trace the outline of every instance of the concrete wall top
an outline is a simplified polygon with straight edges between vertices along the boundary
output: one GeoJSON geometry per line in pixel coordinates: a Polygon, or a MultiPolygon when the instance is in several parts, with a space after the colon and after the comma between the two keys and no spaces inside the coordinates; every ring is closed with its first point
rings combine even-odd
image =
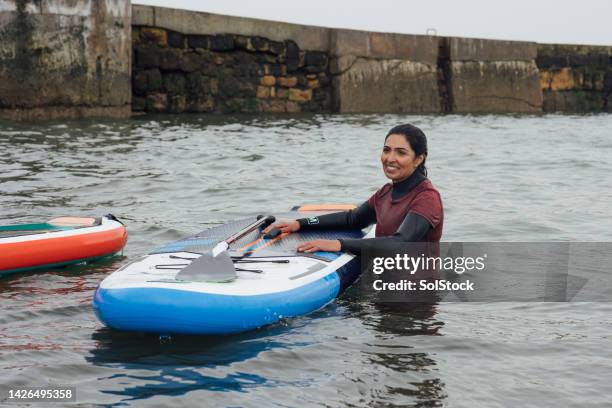
{"type": "Polygon", "coordinates": [[[586,45],[560,44],[538,44],[538,56],[543,55],[556,55],[554,56],[571,54],[580,55],[607,55],[612,56],[612,46],[586,45]]]}
{"type": "Polygon", "coordinates": [[[531,61],[535,59],[537,55],[537,44],[531,42],[479,39],[468,38],[450,37],[450,59],[454,61],[531,61]]]}
{"type": "Polygon", "coordinates": [[[186,34],[212,35],[217,34],[233,34],[249,36],[260,36],[276,41],[293,40],[303,49],[319,51],[328,51],[330,47],[330,29],[328,28],[262,20],[256,19],[213,14],[209,13],[151,6],[133,5],[132,14],[132,25],[157,27],[175,31],[186,34]]]}
{"type": "Polygon", "coordinates": [[[302,49],[329,52],[334,56],[352,56],[379,59],[401,59],[436,64],[438,52],[438,38],[430,36],[370,32],[344,29],[336,29],[230,16],[153,6],[132,5],[132,24],[136,26],[147,26],[163,28],[186,34],[204,35],[225,34],[235,34],[249,36],[261,36],[275,41],[294,40],[302,49]]]}
{"type": "Polygon", "coordinates": [[[343,29],[337,29],[332,31],[330,52],[336,56],[347,56],[347,55],[377,59],[399,59],[432,64],[436,64],[438,53],[438,37],[403,34],[383,33],[343,29]]]}

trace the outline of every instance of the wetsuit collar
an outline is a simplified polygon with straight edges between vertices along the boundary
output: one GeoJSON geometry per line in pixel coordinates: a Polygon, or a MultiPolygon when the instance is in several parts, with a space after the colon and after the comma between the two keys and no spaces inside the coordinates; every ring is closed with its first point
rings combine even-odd
{"type": "Polygon", "coordinates": [[[392,192],[392,198],[393,200],[401,198],[412,190],[424,180],[427,178],[420,170],[416,170],[406,179],[396,183],[393,183],[392,192]]]}

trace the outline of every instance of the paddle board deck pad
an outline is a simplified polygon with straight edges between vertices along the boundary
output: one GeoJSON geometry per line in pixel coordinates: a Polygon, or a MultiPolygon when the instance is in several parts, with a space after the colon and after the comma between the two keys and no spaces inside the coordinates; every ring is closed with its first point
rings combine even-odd
{"type": "MultiPolygon", "coordinates": [[[[282,234],[274,238],[264,238],[260,230],[253,231],[231,245],[227,257],[232,259],[236,269],[235,278],[228,281],[215,281],[214,274],[192,271],[188,273],[188,268],[216,244],[255,221],[253,217],[211,228],[188,238],[162,246],[151,253],[124,266],[103,280],[96,291],[93,301],[94,310],[101,321],[113,329],[164,334],[231,334],[254,329],[276,322],[280,319],[304,315],[323,307],[332,301],[357,278],[360,272],[359,259],[350,254],[322,252],[311,254],[296,253],[296,248],[301,243],[316,239],[363,238],[365,233],[359,230],[336,230],[282,234]]],[[[277,220],[301,218],[326,212],[307,212],[294,211],[282,214],[274,214],[277,220]]]]}
{"type": "Polygon", "coordinates": [[[97,259],[114,254],[122,250],[127,240],[128,235],[125,226],[110,214],[99,218],[73,217],[59,217],[43,223],[0,226],[0,277],[13,273],[68,265],[97,259]]]}

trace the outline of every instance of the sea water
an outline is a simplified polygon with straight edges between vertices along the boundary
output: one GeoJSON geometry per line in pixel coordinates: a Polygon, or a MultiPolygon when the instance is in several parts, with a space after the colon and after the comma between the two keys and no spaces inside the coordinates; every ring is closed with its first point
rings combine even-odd
{"type": "Polygon", "coordinates": [[[91,120],[21,124],[0,122],[0,224],[31,222],[66,215],[99,215],[112,213],[125,222],[131,236],[122,256],[101,263],[7,277],[0,280],[0,374],[4,387],[62,385],[76,386],[78,403],[192,406],[529,406],[605,406],[609,403],[612,356],[612,303],[444,303],[420,307],[375,303],[357,283],[332,305],[308,316],[233,337],[179,337],[161,340],[156,336],[116,332],[105,328],[95,317],[90,303],[97,284],[119,266],[162,244],[242,216],[284,211],[300,203],[361,203],[386,182],[378,161],[385,134],[393,125],[409,122],[423,129],[429,139],[428,175],[442,195],[445,212],[443,241],[612,241],[612,115],[564,116],[427,116],[381,115],[231,116],[182,115],[178,116],[145,116],[123,121],[91,120]]]}

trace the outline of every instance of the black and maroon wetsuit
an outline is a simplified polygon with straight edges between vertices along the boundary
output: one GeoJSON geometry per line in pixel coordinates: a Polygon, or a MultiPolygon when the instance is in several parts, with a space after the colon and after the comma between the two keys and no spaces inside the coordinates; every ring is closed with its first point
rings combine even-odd
{"type": "Polygon", "coordinates": [[[367,249],[385,249],[390,243],[405,242],[439,242],[442,234],[443,224],[443,207],[440,195],[428,179],[421,172],[415,172],[405,180],[397,183],[387,183],[365,202],[355,209],[345,212],[332,213],[317,217],[303,218],[298,220],[301,230],[311,230],[337,228],[361,229],[376,222],[376,238],[364,239],[340,239],[341,251],[358,254],[367,249]]]}

